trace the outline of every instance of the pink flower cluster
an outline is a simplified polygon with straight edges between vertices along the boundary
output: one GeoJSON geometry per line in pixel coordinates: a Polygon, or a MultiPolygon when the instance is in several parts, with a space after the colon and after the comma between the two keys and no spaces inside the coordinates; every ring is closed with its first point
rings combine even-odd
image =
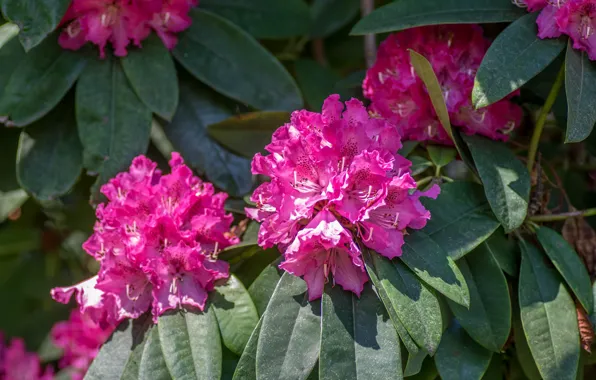
{"type": "Polygon", "coordinates": [[[476,110],[471,103],[471,95],[477,70],[490,44],[483,36],[482,30],[478,25],[442,25],[414,28],[390,35],[379,47],[376,62],[368,71],[363,84],[364,95],[371,100],[371,111],[397,125],[404,140],[429,140],[444,144],[453,144],[439,122],[423,83],[410,63],[410,49],[420,53],[429,60],[439,80],[452,124],[459,127],[466,135],[478,134],[497,140],[506,140],[510,132],[520,124],[523,114],[520,107],[505,99],[484,108],[476,110]]]}
{"type": "Polygon", "coordinates": [[[228,278],[229,268],[227,263],[216,258],[220,250],[240,241],[229,230],[234,217],[224,212],[225,193],[214,194],[214,186],[195,177],[177,153],[173,153],[170,162],[171,174],[162,175],[153,162],[143,156],[135,158],[128,172],[120,173],[100,189],[110,202],[98,206],[96,213],[98,220],[94,228],[94,234],[84,243],[83,248],[101,264],[99,274],[75,286],[52,289],[53,299],[66,304],[74,293],[82,311],[103,328],[125,318],[137,318],[151,307],[155,319],[169,309],[174,309],[186,305],[203,309],[209,292],[214,286],[216,280],[228,278]]]}
{"type": "Polygon", "coordinates": [[[27,352],[24,341],[19,338],[13,338],[9,345],[5,347],[3,334],[0,331],[0,379],[5,380],[51,380],[54,378],[52,369],[48,367],[44,371],[41,367],[38,355],[34,353],[27,352]]]}
{"type": "Polygon", "coordinates": [[[260,185],[250,198],[258,207],[245,210],[250,217],[262,223],[258,237],[259,245],[265,248],[277,245],[285,258],[280,267],[297,276],[303,276],[308,285],[310,300],[321,297],[324,284],[331,272],[334,282],[359,295],[367,278],[357,238],[370,248],[389,258],[400,256],[406,228],[421,229],[431,215],[418,200],[422,195],[436,197],[440,189],[435,185],[426,194],[416,190],[416,184],[410,173],[411,162],[396,153],[401,146],[400,137],[395,126],[382,119],[371,118],[362,103],[355,99],[342,103],[337,95],[331,95],[324,103],[321,114],[303,110],[292,113],[290,123],[283,125],[273,135],[271,143],[264,148],[271,154],[264,156],[256,154],[252,162],[252,172],[270,177],[271,181],[260,185]]]}
{"type": "Polygon", "coordinates": [[[59,363],[60,369],[66,369],[70,375],[72,380],[82,380],[91,363],[98,353],[101,346],[109,337],[115,328],[115,325],[102,326],[95,322],[89,315],[82,313],[77,308],[71,312],[69,320],[56,323],[51,330],[51,334],[52,340],[55,346],[63,350],[63,355],[59,363]]]}
{"type": "Polygon", "coordinates": [[[541,39],[550,38],[557,38],[564,34],[569,36],[573,42],[573,47],[579,50],[586,51],[591,60],[596,60],[596,36],[594,32],[596,27],[596,0],[516,0],[513,2],[522,7],[527,7],[530,12],[540,11],[537,21],[538,29],[538,35],[541,39]]]}
{"type": "Polygon", "coordinates": [[[177,43],[176,34],[188,28],[192,21],[188,15],[190,9],[198,4],[198,0],[73,0],[61,24],[64,28],[59,38],[60,45],[65,49],[78,50],[88,42],[99,45],[101,58],[105,56],[104,50],[108,42],[112,44],[115,56],[127,56],[127,48],[131,42],[135,45],[140,47],[143,40],[149,36],[152,30],[156,32],[168,49],[172,49],[177,43]]]}

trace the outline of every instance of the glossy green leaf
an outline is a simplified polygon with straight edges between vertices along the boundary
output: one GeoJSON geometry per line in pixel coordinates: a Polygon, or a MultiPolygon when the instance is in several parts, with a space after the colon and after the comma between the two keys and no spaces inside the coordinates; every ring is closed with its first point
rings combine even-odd
{"type": "Polygon", "coordinates": [[[411,233],[405,237],[405,242],[402,248],[403,252],[401,259],[416,275],[426,283],[453,301],[461,305],[469,307],[470,297],[467,285],[461,272],[451,257],[434,241],[428,236],[419,230],[411,233]]]}
{"type": "Polygon", "coordinates": [[[258,340],[261,329],[263,317],[261,317],[258,323],[253,331],[238,363],[233,376],[233,380],[256,380],[256,360],[258,344],[258,340]]]}
{"type": "Polygon", "coordinates": [[[209,126],[208,130],[211,137],[230,150],[245,157],[252,158],[257,152],[264,152],[264,147],[270,143],[273,132],[278,128],[288,122],[290,118],[290,114],[286,112],[273,112],[265,111],[263,112],[254,112],[231,117],[221,122],[209,126]]]}
{"type": "Polygon", "coordinates": [[[507,233],[521,226],[526,217],[530,192],[530,176],[526,168],[506,145],[500,142],[496,142],[480,136],[462,136],[470,150],[480,177],[484,185],[484,191],[494,213],[503,226],[507,233]]]}
{"type": "Polygon", "coordinates": [[[379,8],[366,17],[359,21],[353,29],[351,34],[360,35],[370,33],[379,33],[397,31],[418,26],[442,24],[483,23],[511,22],[524,15],[526,11],[517,7],[509,0],[427,0],[423,1],[413,0],[400,0],[379,8]]]}
{"type": "Polygon", "coordinates": [[[556,270],[547,266],[544,260],[544,255],[539,252],[537,248],[527,242],[521,241],[522,258],[519,282],[519,297],[522,325],[533,357],[543,378],[547,380],[555,380],[575,379],[580,353],[579,334],[575,306],[556,270]]]}
{"type": "Polygon", "coordinates": [[[221,334],[224,345],[232,352],[241,355],[259,319],[257,310],[249,294],[244,286],[236,276],[231,275],[227,282],[223,285],[216,287],[210,295],[221,334]]]}
{"type": "MultiPolygon", "coordinates": [[[[4,43],[0,43],[0,99],[1,99],[12,74],[16,68],[18,68],[20,64],[26,55],[17,38],[5,34],[6,41],[4,43]]],[[[7,25],[3,25],[0,29],[7,28],[7,25]]],[[[4,29],[3,32],[9,32],[9,29],[4,29]]],[[[10,23],[8,26],[12,26],[10,23]]]]}
{"type": "Polygon", "coordinates": [[[39,119],[45,115],[57,105],[74,83],[85,67],[86,61],[84,55],[62,49],[58,44],[55,37],[51,37],[26,55],[14,69],[0,99],[0,115],[7,116],[11,124],[18,126],[25,126],[39,119]]]}
{"type": "Polygon", "coordinates": [[[549,228],[545,227],[540,227],[537,231],[537,237],[544,250],[550,259],[585,309],[590,314],[594,308],[591,281],[585,266],[576,252],[560,234],[549,228]]]}
{"type": "Polygon", "coordinates": [[[167,380],[171,379],[162,351],[161,346],[158,329],[155,325],[148,333],[148,336],[143,348],[139,364],[138,379],[141,380],[167,380]]]}
{"type": "Polygon", "coordinates": [[[197,78],[224,95],[259,109],[268,110],[284,110],[289,111],[302,107],[302,101],[299,90],[293,79],[280,62],[247,33],[232,23],[212,13],[198,9],[191,11],[193,23],[191,27],[180,35],[180,39],[173,53],[177,60],[197,78]]]}
{"type": "Polygon", "coordinates": [[[200,4],[201,8],[217,14],[231,21],[242,28],[256,38],[261,39],[283,39],[291,37],[304,35],[308,33],[310,18],[309,9],[304,0],[286,0],[282,2],[275,0],[203,0],[200,4]]]}
{"type": "Polygon", "coordinates": [[[252,179],[250,171],[250,161],[246,159],[235,155],[222,148],[207,135],[207,124],[227,118],[232,114],[224,102],[221,96],[190,78],[180,81],[180,91],[181,95],[177,112],[171,123],[164,123],[163,130],[177,151],[181,153],[189,166],[206,176],[208,180],[218,187],[224,189],[233,196],[241,196],[250,191],[252,184],[252,179]]]}
{"type": "Polygon", "coordinates": [[[132,87],[137,95],[145,105],[155,113],[165,119],[171,120],[177,108],[179,91],[175,65],[170,53],[161,40],[156,35],[152,35],[144,41],[141,49],[130,49],[128,55],[121,60],[123,69],[132,87]]]}
{"type": "Polygon", "coordinates": [[[39,200],[51,200],[68,192],[78,179],[82,169],[82,148],[78,136],[74,116],[71,109],[67,106],[57,108],[48,115],[25,129],[21,134],[17,156],[17,176],[20,186],[39,200]]]}
{"type": "Polygon", "coordinates": [[[50,33],[55,30],[62,19],[71,1],[69,0],[3,0],[0,2],[3,15],[18,26],[20,30],[19,39],[26,50],[30,50],[41,42],[50,33]]]}
{"type": "Polygon", "coordinates": [[[324,38],[334,33],[343,27],[356,17],[360,10],[360,2],[357,0],[314,0],[311,7],[312,24],[310,33],[313,38],[324,38]]]}
{"type": "Polygon", "coordinates": [[[158,325],[159,337],[164,358],[170,374],[174,379],[218,380],[221,376],[222,366],[222,348],[217,321],[212,306],[207,303],[204,312],[179,310],[165,314],[159,317],[158,325]]]}
{"type": "Polygon", "coordinates": [[[278,267],[281,258],[280,258],[269,265],[265,268],[249,287],[248,291],[258,311],[259,315],[263,315],[279,281],[283,273],[278,267]]]}
{"type": "Polygon", "coordinates": [[[322,318],[321,341],[319,364],[319,378],[340,380],[349,379],[364,379],[368,380],[372,378],[389,379],[403,379],[401,363],[399,338],[383,306],[370,285],[366,285],[360,297],[340,287],[327,284],[322,299],[322,318]]]}
{"type": "Polygon", "coordinates": [[[486,371],[491,361],[492,353],[479,345],[469,337],[465,331],[455,320],[443,336],[435,358],[435,363],[442,380],[480,380],[486,371]]]}
{"type": "Polygon", "coordinates": [[[426,147],[431,160],[435,166],[440,167],[446,166],[448,164],[456,158],[457,152],[456,150],[450,147],[438,146],[434,145],[430,145],[426,147]]]}
{"type": "MultiPolygon", "coordinates": [[[[487,51],[477,72],[472,93],[472,102],[476,108],[485,107],[500,100],[521,87],[544,69],[556,58],[566,45],[564,38],[554,39],[540,39],[537,35],[536,18],[540,12],[532,12],[515,21],[501,33],[497,37],[487,51]]],[[[556,28],[554,22],[551,27],[556,28]]]]}
{"type": "Polygon", "coordinates": [[[425,158],[420,156],[412,156],[408,158],[412,162],[411,171],[411,175],[415,176],[420,174],[422,173],[433,166],[433,163],[425,158]]]}
{"type": "Polygon", "coordinates": [[[76,91],[76,111],[78,130],[84,151],[85,165],[90,172],[99,174],[91,197],[97,202],[99,187],[118,173],[128,169],[133,158],[140,154],[144,154],[148,146],[151,127],[151,112],[139,99],[131,87],[122,69],[120,62],[112,57],[104,60],[90,61],[77,84],[76,91]]]}
{"type": "Polygon", "coordinates": [[[259,338],[256,363],[258,379],[306,379],[311,372],[317,361],[320,345],[321,323],[321,308],[320,299],[309,303],[306,284],[302,279],[285,272],[281,278],[264,315],[262,327],[259,338]]]}
{"type": "Polygon", "coordinates": [[[329,67],[323,66],[317,62],[311,59],[300,59],[295,62],[295,71],[298,84],[310,109],[316,112],[320,112],[324,101],[330,94],[334,93],[335,87],[337,83],[341,78],[338,74],[329,67]]]}
{"type": "Polygon", "coordinates": [[[573,48],[570,40],[567,47],[565,63],[565,85],[568,107],[566,138],[566,143],[578,142],[582,141],[589,136],[596,122],[596,108],[592,107],[596,100],[596,67],[588,57],[587,53],[573,48]]]}
{"type": "Polygon", "coordinates": [[[464,276],[470,292],[470,307],[466,308],[447,300],[452,311],[460,324],[475,341],[485,348],[499,353],[509,337],[511,326],[511,304],[508,284],[498,264],[484,244],[482,244],[473,251],[458,261],[458,265],[464,276]]]}
{"type": "Polygon", "coordinates": [[[483,249],[488,250],[504,272],[513,277],[517,277],[519,273],[518,256],[518,249],[513,239],[508,239],[502,229],[498,229],[486,240],[482,243],[483,249]]]}

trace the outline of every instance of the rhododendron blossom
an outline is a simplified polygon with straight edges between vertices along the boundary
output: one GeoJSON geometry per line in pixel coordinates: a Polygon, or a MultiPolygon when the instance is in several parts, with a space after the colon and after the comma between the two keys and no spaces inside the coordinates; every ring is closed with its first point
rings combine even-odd
{"type": "Polygon", "coordinates": [[[272,142],[264,148],[271,154],[264,156],[256,154],[252,162],[252,172],[270,177],[270,182],[263,183],[256,189],[251,198],[258,207],[246,210],[249,216],[262,223],[258,237],[259,244],[265,248],[277,245],[285,258],[280,267],[296,276],[302,276],[307,283],[311,300],[321,297],[324,285],[331,273],[334,282],[359,295],[367,278],[359,245],[355,238],[388,258],[400,256],[406,228],[423,228],[431,215],[418,200],[422,196],[437,197],[439,188],[435,185],[425,193],[416,190],[416,184],[410,173],[411,162],[396,153],[401,146],[400,138],[395,126],[384,119],[371,118],[362,103],[355,99],[342,103],[337,95],[331,95],[324,103],[321,114],[303,110],[292,113],[290,123],[283,125],[273,135],[272,142]]]}
{"type": "Polygon", "coordinates": [[[0,379],[5,380],[53,380],[53,370],[49,367],[44,370],[41,368],[39,358],[37,353],[27,352],[23,339],[17,338],[13,338],[8,346],[4,346],[4,338],[2,332],[0,332],[0,379]]]}
{"type": "Polygon", "coordinates": [[[477,110],[472,106],[471,97],[476,72],[489,46],[489,42],[483,36],[482,30],[478,25],[448,25],[428,26],[410,29],[390,35],[380,46],[375,64],[368,70],[363,86],[365,96],[371,100],[371,110],[375,113],[397,125],[404,140],[430,140],[445,144],[452,144],[448,135],[439,122],[423,82],[416,74],[410,62],[409,48],[421,54],[430,61],[442,88],[444,97],[452,124],[460,128],[466,134],[478,134],[497,140],[506,140],[510,132],[520,124],[523,114],[520,107],[505,99],[483,108],[477,110]]]}
{"type": "Polygon", "coordinates": [[[137,46],[141,46],[141,42],[154,30],[168,49],[172,49],[176,44],[177,40],[176,34],[188,28],[191,24],[191,20],[188,14],[191,8],[198,4],[198,0],[73,0],[61,24],[64,28],[59,38],[60,45],[65,49],[77,50],[89,41],[99,47],[101,57],[105,57],[105,47],[109,41],[112,45],[116,56],[127,56],[127,47],[132,43],[137,46]]]}
{"type": "Polygon", "coordinates": [[[109,202],[98,206],[96,213],[98,220],[94,228],[94,234],[83,244],[83,248],[101,264],[98,275],[75,286],[53,289],[52,295],[58,302],[67,303],[74,293],[82,312],[104,327],[124,318],[137,318],[151,307],[155,319],[165,311],[187,305],[203,309],[209,292],[214,286],[216,280],[228,278],[228,264],[217,259],[218,251],[240,241],[229,230],[234,217],[224,212],[225,193],[214,194],[213,185],[202,181],[193,174],[177,153],[173,153],[170,162],[172,173],[163,176],[154,163],[143,156],[135,158],[128,172],[120,173],[100,189],[109,202]]]}

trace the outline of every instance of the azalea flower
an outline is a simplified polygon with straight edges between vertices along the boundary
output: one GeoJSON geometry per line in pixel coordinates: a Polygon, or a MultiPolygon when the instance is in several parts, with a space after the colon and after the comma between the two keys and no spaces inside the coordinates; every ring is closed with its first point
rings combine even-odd
{"type": "Polygon", "coordinates": [[[19,338],[13,338],[8,346],[4,346],[4,340],[3,335],[0,331],[0,379],[7,380],[53,380],[53,370],[49,367],[42,371],[39,358],[36,353],[27,352],[24,341],[19,338]]]}

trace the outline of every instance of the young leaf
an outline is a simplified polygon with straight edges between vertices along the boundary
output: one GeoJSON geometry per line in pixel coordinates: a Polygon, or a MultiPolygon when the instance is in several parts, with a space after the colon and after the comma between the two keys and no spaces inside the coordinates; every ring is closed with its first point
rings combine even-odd
{"type": "Polygon", "coordinates": [[[256,365],[259,378],[268,379],[292,379],[303,380],[308,377],[316,363],[319,354],[321,327],[321,309],[320,300],[309,302],[306,284],[302,279],[286,272],[280,280],[270,301],[264,316],[258,344],[256,365]]]}
{"type": "Polygon", "coordinates": [[[448,147],[429,145],[427,148],[430,158],[436,167],[441,167],[445,166],[456,158],[457,152],[455,149],[448,147]]]}
{"type": "Polygon", "coordinates": [[[233,380],[256,380],[256,360],[258,344],[258,340],[261,329],[263,317],[261,317],[252,333],[239,361],[237,365],[233,376],[233,380]]]}
{"type": "Polygon", "coordinates": [[[470,150],[480,177],[484,185],[484,191],[494,213],[504,227],[506,233],[519,227],[525,219],[528,207],[530,188],[530,176],[526,168],[505,144],[477,136],[463,136],[464,140],[467,144],[470,150]]]}
{"type": "MultiPolygon", "coordinates": [[[[472,102],[476,108],[485,107],[500,100],[521,87],[544,69],[556,58],[566,45],[564,38],[554,39],[540,39],[537,34],[536,18],[540,12],[532,12],[515,21],[499,34],[486,53],[477,72],[472,93],[472,102]]],[[[551,27],[557,27],[554,22],[551,27]]]]}
{"type": "Polygon", "coordinates": [[[282,110],[289,111],[302,107],[302,101],[298,87],[291,76],[277,59],[248,34],[232,23],[212,13],[195,8],[191,13],[193,23],[191,27],[180,35],[180,39],[173,53],[177,60],[197,78],[224,95],[259,109],[268,110],[282,110]]]}
{"type": "Polygon", "coordinates": [[[360,2],[357,0],[314,0],[311,7],[311,12],[312,22],[310,35],[314,38],[324,38],[329,36],[342,28],[357,16],[360,10],[360,2]]]}
{"type": "Polygon", "coordinates": [[[380,33],[397,31],[418,26],[442,24],[481,23],[493,23],[514,21],[525,14],[525,10],[519,8],[512,4],[510,0],[427,0],[423,1],[413,0],[401,0],[378,8],[369,15],[358,22],[351,32],[354,35],[361,35],[371,33],[380,33]]]}
{"type": "Polygon", "coordinates": [[[372,378],[391,379],[403,379],[401,363],[399,339],[381,303],[369,284],[366,285],[360,297],[337,286],[326,284],[322,300],[322,318],[321,345],[319,363],[319,378],[340,380],[349,379],[363,379],[368,380],[372,378]]]}
{"type": "Polygon", "coordinates": [[[575,380],[580,354],[579,333],[575,306],[572,299],[565,288],[556,271],[545,264],[543,255],[539,252],[537,248],[521,240],[522,258],[519,282],[519,299],[522,324],[533,357],[543,378],[547,380],[554,379],[561,380],[575,380]]]}
{"type": "Polygon", "coordinates": [[[585,266],[575,251],[563,237],[553,230],[546,227],[540,227],[537,231],[537,237],[544,250],[576,296],[587,312],[591,313],[594,307],[593,302],[594,301],[592,292],[591,281],[585,266]]]}
{"type": "Polygon", "coordinates": [[[596,67],[588,57],[587,53],[573,48],[571,39],[567,47],[565,63],[565,85],[568,107],[566,138],[566,143],[580,142],[587,138],[590,134],[596,122],[596,108],[591,106],[596,102],[596,67]]]}
{"type": "Polygon", "coordinates": [[[148,333],[148,336],[143,348],[140,362],[139,364],[138,379],[143,380],[170,380],[171,378],[163,355],[159,338],[158,326],[154,326],[148,333]]]}

